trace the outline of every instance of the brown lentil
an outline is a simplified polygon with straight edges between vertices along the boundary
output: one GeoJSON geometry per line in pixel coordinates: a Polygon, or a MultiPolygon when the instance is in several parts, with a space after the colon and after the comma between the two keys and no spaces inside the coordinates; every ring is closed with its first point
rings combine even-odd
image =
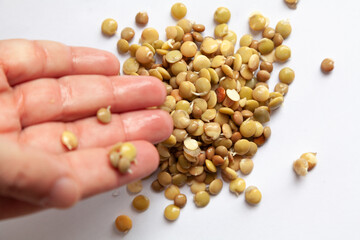
{"type": "Polygon", "coordinates": [[[321,64],[321,70],[326,73],[329,72],[331,72],[334,68],[334,61],[332,59],[328,58],[327,58],[323,60],[321,64]]]}
{"type": "Polygon", "coordinates": [[[142,212],[148,209],[150,202],[150,200],[145,196],[143,195],[139,195],[135,197],[132,202],[132,206],[138,211],[142,212]]]}
{"type": "Polygon", "coordinates": [[[187,201],[186,195],[183,194],[179,194],[175,196],[174,201],[174,205],[180,208],[182,208],[186,205],[187,201]]]}
{"type": "Polygon", "coordinates": [[[125,232],[125,233],[129,231],[132,227],[132,220],[126,215],[121,215],[117,217],[115,221],[116,228],[121,232],[125,232]]]}
{"type": "Polygon", "coordinates": [[[148,22],[149,18],[147,12],[138,12],[136,15],[135,19],[136,23],[142,25],[146,25],[148,22]]]}

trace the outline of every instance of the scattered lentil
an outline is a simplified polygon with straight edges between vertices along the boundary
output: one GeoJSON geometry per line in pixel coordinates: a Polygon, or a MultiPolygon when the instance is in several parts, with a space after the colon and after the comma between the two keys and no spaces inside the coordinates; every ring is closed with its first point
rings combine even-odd
{"type": "Polygon", "coordinates": [[[186,6],[182,3],[175,3],[171,8],[171,12],[172,16],[176,19],[180,19],[184,17],[185,17],[185,16],[187,12],[187,10],[186,6]]]}
{"type": "Polygon", "coordinates": [[[241,178],[237,178],[233,180],[232,180],[229,185],[229,188],[231,192],[236,194],[237,195],[238,195],[244,191],[246,186],[245,180],[241,178]]]}
{"type": "Polygon", "coordinates": [[[113,36],[116,32],[118,27],[118,23],[114,19],[108,18],[109,19],[105,19],[102,23],[101,29],[103,34],[107,35],[108,36],[113,36]]]}
{"type": "Polygon", "coordinates": [[[292,83],[295,77],[295,72],[290,68],[288,67],[284,67],[286,68],[281,69],[279,73],[279,79],[281,83],[284,83],[288,85],[292,83]]]}
{"type": "Polygon", "coordinates": [[[300,176],[305,176],[307,174],[309,165],[308,166],[308,161],[306,159],[300,158],[295,161],[294,160],[293,167],[293,168],[296,174],[300,176]]]}
{"type": "Polygon", "coordinates": [[[331,72],[334,68],[334,61],[332,59],[328,58],[327,58],[323,60],[321,64],[321,70],[326,73],[331,72]]]}
{"type": "Polygon", "coordinates": [[[115,221],[116,228],[121,232],[127,233],[132,227],[132,221],[129,216],[125,215],[121,215],[117,217],[115,221]]]}
{"type": "Polygon", "coordinates": [[[136,23],[142,25],[146,25],[148,22],[149,18],[147,12],[138,12],[136,15],[135,19],[136,23]]]}
{"type": "Polygon", "coordinates": [[[186,195],[183,194],[179,194],[175,196],[174,201],[174,205],[180,208],[182,208],[186,205],[187,201],[186,195]]]}
{"type": "Polygon", "coordinates": [[[146,196],[142,195],[139,195],[135,197],[132,202],[132,206],[137,210],[141,212],[142,212],[148,209],[150,202],[150,201],[146,196]]]}
{"type": "Polygon", "coordinates": [[[174,221],[179,217],[180,213],[180,209],[179,207],[172,204],[170,205],[169,205],[165,208],[164,213],[165,218],[170,221],[174,221]]]}
{"type": "Polygon", "coordinates": [[[194,201],[197,207],[204,207],[209,204],[210,199],[210,195],[205,191],[200,191],[196,193],[194,197],[194,201]]]}
{"type": "Polygon", "coordinates": [[[260,202],[262,197],[261,193],[257,187],[253,186],[249,186],[245,191],[245,200],[250,204],[254,204],[254,205],[259,203],[260,202]]]}

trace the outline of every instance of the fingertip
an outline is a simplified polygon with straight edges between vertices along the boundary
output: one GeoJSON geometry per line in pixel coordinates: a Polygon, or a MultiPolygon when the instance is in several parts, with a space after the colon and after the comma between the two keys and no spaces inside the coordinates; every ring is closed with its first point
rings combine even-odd
{"type": "Polygon", "coordinates": [[[137,141],[133,142],[136,148],[138,149],[137,162],[135,166],[136,170],[132,170],[138,174],[137,178],[142,178],[149,175],[156,170],[159,164],[159,155],[156,148],[155,147],[152,143],[145,141],[137,141]]]}
{"type": "Polygon", "coordinates": [[[70,47],[72,54],[73,70],[73,74],[85,73],[106,75],[109,76],[118,75],[120,70],[120,63],[116,56],[109,52],[102,50],[92,48],[84,47],[70,47]]]}
{"type": "Polygon", "coordinates": [[[113,54],[109,52],[105,51],[104,52],[105,58],[108,58],[104,61],[107,62],[110,66],[110,70],[108,75],[119,75],[120,69],[120,62],[117,57],[113,54]]]}
{"type": "Polygon", "coordinates": [[[77,203],[81,197],[80,190],[78,184],[72,179],[68,177],[62,177],[56,181],[50,191],[48,196],[41,201],[41,205],[47,207],[54,207],[62,209],[71,207],[77,203]]]}
{"type": "Polygon", "coordinates": [[[164,83],[157,78],[152,76],[147,77],[151,80],[154,85],[154,87],[158,89],[158,93],[160,100],[161,104],[164,103],[167,95],[166,87],[165,87],[164,83]]]}
{"type": "Polygon", "coordinates": [[[159,116],[163,119],[163,124],[164,138],[159,141],[160,142],[167,139],[172,133],[173,131],[173,120],[169,113],[163,110],[155,110],[158,111],[159,116]]]}

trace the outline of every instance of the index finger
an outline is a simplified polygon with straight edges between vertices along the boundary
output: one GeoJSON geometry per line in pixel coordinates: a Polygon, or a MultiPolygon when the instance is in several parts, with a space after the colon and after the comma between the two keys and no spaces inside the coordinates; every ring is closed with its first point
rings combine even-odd
{"type": "Polygon", "coordinates": [[[70,47],[60,43],[51,41],[33,41],[21,39],[16,39],[12,40],[6,40],[0,41],[0,64],[3,68],[8,81],[11,86],[30,80],[46,77],[59,77],[67,75],[84,74],[115,75],[119,74],[120,64],[117,58],[111,53],[101,50],[83,47],[70,47]]]}

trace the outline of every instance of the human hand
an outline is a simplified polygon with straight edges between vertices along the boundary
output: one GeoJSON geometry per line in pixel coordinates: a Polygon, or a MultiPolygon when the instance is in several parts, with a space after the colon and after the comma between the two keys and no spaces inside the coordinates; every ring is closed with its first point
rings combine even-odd
{"type": "Polygon", "coordinates": [[[59,43],[47,41],[5,40],[0,42],[0,219],[23,215],[49,207],[62,208],[70,207],[79,200],[117,187],[150,174],[157,168],[159,159],[157,151],[152,144],[166,139],[172,133],[172,120],[166,112],[159,110],[140,110],[152,106],[161,105],[165,99],[166,93],[164,86],[158,79],[147,77],[113,76],[119,74],[119,63],[115,56],[106,52],[88,48],[68,47],[59,43]],[[131,141],[137,148],[137,164],[131,167],[132,174],[121,175],[111,165],[108,158],[108,151],[112,145],[120,141],[131,141]],[[63,130],[70,130],[78,137],[79,145],[75,151],[69,152],[60,141],[63,130]],[[95,116],[98,109],[111,105],[112,121],[106,125],[99,123],[95,116]]]}

